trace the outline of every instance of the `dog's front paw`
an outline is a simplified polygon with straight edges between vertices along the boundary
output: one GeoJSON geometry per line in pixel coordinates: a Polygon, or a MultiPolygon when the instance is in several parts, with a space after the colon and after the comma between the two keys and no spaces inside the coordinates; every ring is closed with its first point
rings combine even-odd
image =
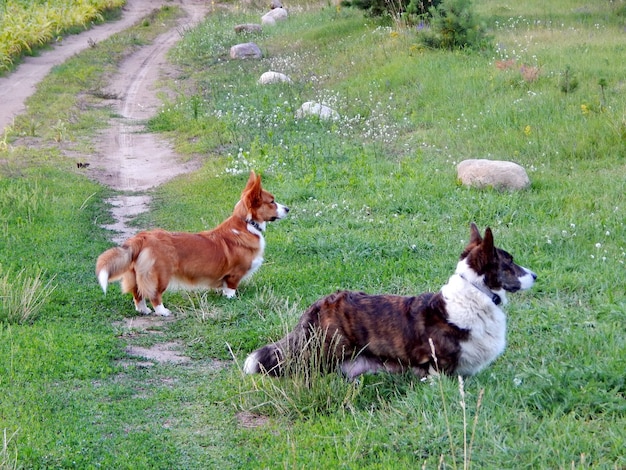
{"type": "Polygon", "coordinates": [[[230,299],[234,298],[236,294],[236,291],[237,290],[226,287],[224,287],[223,290],[223,294],[229,299],[230,299]]]}
{"type": "Polygon", "coordinates": [[[163,306],[161,303],[160,305],[156,306],[155,309],[155,314],[162,316],[169,316],[171,315],[171,311],[163,306]]]}

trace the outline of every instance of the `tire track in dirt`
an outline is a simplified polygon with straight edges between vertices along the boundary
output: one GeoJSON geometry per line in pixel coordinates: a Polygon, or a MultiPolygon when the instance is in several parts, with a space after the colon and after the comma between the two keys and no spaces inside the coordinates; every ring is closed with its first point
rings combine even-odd
{"type": "MultiPolygon", "coordinates": [[[[119,117],[112,118],[107,128],[96,137],[97,160],[92,163],[93,170],[89,171],[90,176],[105,185],[122,192],[106,201],[111,204],[114,223],[103,227],[115,232],[112,240],[119,244],[134,233],[135,229],[128,226],[128,222],[141,213],[148,211],[151,198],[147,191],[179,175],[196,169],[198,165],[194,162],[182,164],[169,143],[157,135],[145,132],[145,121],[157,113],[161,103],[157,95],[157,84],[160,77],[168,68],[166,53],[181,38],[181,32],[199,23],[210,10],[206,2],[195,0],[176,1],[183,9],[187,16],[178,21],[176,27],[160,35],[150,44],[142,47],[122,62],[107,87],[108,95],[121,97],[114,105],[114,110],[119,117]]],[[[132,337],[128,337],[126,351],[129,356],[145,359],[126,363],[131,366],[147,366],[157,363],[187,364],[191,359],[181,354],[182,345],[177,341],[156,344],[149,348],[143,348],[132,344],[132,337]]],[[[150,333],[151,328],[162,325],[162,320],[153,316],[141,320],[131,319],[129,324],[135,324],[141,334],[150,333]]]]}
{"type": "Polygon", "coordinates": [[[192,27],[201,21],[210,10],[205,1],[184,1],[179,4],[187,14],[174,28],[159,36],[149,45],[143,47],[124,61],[108,86],[108,94],[122,98],[115,107],[120,117],[112,119],[109,128],[97,137],[98,160],[94,162],[92,176],[103,184],[117,190],[134,193],[117,196],[107,200],[112,206],[112,212],[115,222],[104,227],[117,233],[112,240],[119,243],[135,232],[128,225],[129,220],[147,210],[151,199],[145,192],[177,176],[197,169],[198,162],[180,163],[169,143],[158,136],[145,132],[144,121],[157,113],[160,102],[157,96],[156,84],[161,74],[167,67],[166,53],[180,38],[181,30],[192,27]]]}
{"type": "MultiPolygon", "coordinates": [[[[200,0],[166,0],[162,1],[128,0],[120,20],[102,24],[82,33],[65,38],[37,57],[26,57],[12,73],[0,78],[0,132],[13,123],[14,117],[26,111],[25,102],[35,91],[37,85],[55,65],[61,64],[73,55],[133,25],[163,5],[180,6],[186,15],[173,28],[157,37],[151,44],[142,47],[125,59],[107,87],[113,96],[121,97],[113,104],[114,112],[121,117],[112,119],[109,128],[95,136],[96,155],[80,157],[91,164],[86,173],[90,178],[124,193],[108,200],[115,223],[104,227],[116,232],[112,240],[119,243],[135,232],[126,224],[134,217],[148,210],[151,198],[147,191],[181,174],[195,169],[198,164],[188,163],[182,164],[169,143],[155,135],[145,132],[144,122],[158,111],[160,101],[157,96],[157,82],[168,69],[166,53],[181,37],[181,32],[198,24],[212,9],[211,3],[200,0]]],[[[180,343],[171,342],[155,346],[154,351],[128,344],[127,352],[130,356],[143,357],[157,363],[168,362],[185,363],[190,359],[180,354],[180,343]]],[[[130,319],[127,329],[145,333],[162,326],[159,318],[148,317],[143,321],[130,319]]]]}

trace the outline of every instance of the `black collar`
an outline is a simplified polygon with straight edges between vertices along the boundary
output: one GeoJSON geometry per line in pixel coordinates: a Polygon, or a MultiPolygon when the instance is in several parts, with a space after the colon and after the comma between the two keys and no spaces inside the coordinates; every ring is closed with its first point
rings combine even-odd
{"type": "Polygon", "coordinates": [[[251,225],[253,227],[260,232],[263,232],[263,229],[259,223],[251,219],[246,219],[246,223],[251,225]]]}
{"type": "Polygon", "coordinates": [[[474,283],[465,278],[462,274],[459,274],[459,276],[474,287],[479,290],[483,293],[491,298],[492,302],[496,305],[500,305],[502,301],[501,297],[497,294],[493,292],[485,286],[484,288],[481,286],[477,285],[474,283]]]}

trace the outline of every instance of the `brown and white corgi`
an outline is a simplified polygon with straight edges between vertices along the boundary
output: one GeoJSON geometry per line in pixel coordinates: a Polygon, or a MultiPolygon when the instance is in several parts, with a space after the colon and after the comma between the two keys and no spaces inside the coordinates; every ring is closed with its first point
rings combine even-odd
{"type": "Polygon", "coordinates": [[[411,370],[420,377],[425,377],[434,371],[467,376],[477,373],[497,358],[505,349],[506,317],[501,306],[507,303],[506,293],[530,288],[536,279],[535,273],[514,263],[511,254],[494,246],[492,231],[488,227],[483,238],[472,222],[470,241],[462,253],[455,272],[438,293],[423,293],[419,296],[369,295],[362,292],[340,291],[318,300],[302,315],[294,330],[282,339],[256,350],[247,357],[243,368],[246,373],[265,373],[278,376],[284,374],[286,357],[307,357],[302,351],[316,342],[310,340],[316,333],[322,340],[322,358],[330,367],[336,364],[349,379],[361,374],[381,371],[396,372],[411,370]]]}
{"type": "Polygon", "coordinates": [[[288,207],[277,203],[272,195],[261,187],[261,176],[251,172],[246,186],[231,216],[214,229],[197,233],[170,232],[159,229],[141,232],[125,241],[121,246],[108,249],[97,258],[96,275],[105,294],[109,282],[121,280],[123,293],[132,292],[136,311],[147,315],[152,312],[146,303],[146,297],[152,304],[157,315],[168,316],[171,312],[163,306],[162,295],[167,288],[198,288],[221,289],[228,298],[234,297],[239,283],[254,273],[262,265],[265,242],[263,234],[267,222],[284,218],[289,211],[288,207]]]}

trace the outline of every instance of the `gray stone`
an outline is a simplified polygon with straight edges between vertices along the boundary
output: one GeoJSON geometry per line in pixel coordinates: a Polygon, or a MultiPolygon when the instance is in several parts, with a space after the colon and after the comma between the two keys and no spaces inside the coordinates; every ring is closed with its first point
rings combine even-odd
{"type": "Polygon", "coordinates": [[[239,34],[246,33],[253,34],[257,34],[262,32],[262,26],[259,24],[255,24],[249,23],[247,24],[240,24],[235,26],[234,28],[235,32],[239,34]]]}
{"type": "Polygon", "coordinates": [[[253,42],[238,44],[231,47],[230,52],[230,57],[233,59],[259,59],[263,57],[262,53],[259,47],[253,42]]]}
{"type": "Polygon", "coordinates": [[[282,21],[287,19],[288,15],[287,11],[283,8],[279,7],[271,10],[261,17],[261,23],[265,25],[274,25],[278,21],[282,21]]]}
{"type": "Polygon", "coordinates": [[[491,187],[501,190],[519,190],[524,189],[530,186],[530,180],[524,168],[518,164],[508,161],[501,161],[482,159],[469,159],[461,162],[457,165],[457,174],[461,183],[468,186],[480,188],[491,187]]]}

